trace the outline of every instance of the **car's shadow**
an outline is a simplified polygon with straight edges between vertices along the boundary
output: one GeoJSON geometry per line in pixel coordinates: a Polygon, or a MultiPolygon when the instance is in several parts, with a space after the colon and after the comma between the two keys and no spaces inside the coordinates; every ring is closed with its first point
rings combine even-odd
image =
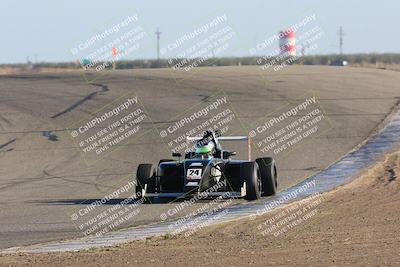
{"type": "Polygon", "coordinates": [[[91,199],[61,199],[41,201],[32,201],[31,203],[47,204],[54,205],[90,205],[95,204],[100,205],[119,205],[142,204],[164,204],[180,202],[184,201],[184,199],[166,198],[145,198],[144,200],[140,199],[123,198],[109,199],[108,201],[104,201],[104,199],[96,198],[91,199]]]}

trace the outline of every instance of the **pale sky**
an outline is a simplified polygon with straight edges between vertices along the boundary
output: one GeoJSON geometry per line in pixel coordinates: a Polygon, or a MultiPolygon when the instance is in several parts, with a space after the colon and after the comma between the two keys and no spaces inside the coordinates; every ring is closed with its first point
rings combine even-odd
{"type": "Polygon", "coordinates": [[[2,26],[2,39],[0,43],[0,63],[9,63],[26,62],[26,59],[51,62],[76,60],[70,49],[85,41],[95,34],[101,32],[130,15],[134,14],[138,15],[140,24],[148,33],[140,48],[124,58],[128,59],[148,58],[156,58],[156,38],[154,33],[159,26],[161,33],[161,46],[169,43],[217,16],[226,15],[230,26],[236,31],[229,49],[222,51],[219,56],[247,56],[251,47],[308,16],[315,14],[318,20],[313,23],[323,29],[324,35],[318,42],[318,48],[309,54],[323,54],[338,53],[339,49],[338,27],[343,26],[344,32],[344,53],[375,52],[379,53],[390,52],[400,53],[399,19],[400,1],[390,0],[375,1],[367,0],[306,1],[296,0],[277,1],[259,0],[208,0],[194,1],[174,0],[164,1],[148,0],[144,1],[132,0],[111,1],[97,0],[78,1],[74,0],[61,0],[57,1],[43,0],[32,1],[28,0],[0,0],[0,22],[2,26]]]}

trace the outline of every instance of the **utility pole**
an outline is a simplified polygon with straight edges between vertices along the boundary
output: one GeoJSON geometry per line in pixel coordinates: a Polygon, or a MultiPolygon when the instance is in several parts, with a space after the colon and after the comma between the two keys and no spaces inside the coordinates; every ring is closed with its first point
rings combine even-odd
{"type": "Polygon", "coordinates": [[[155,32],[157,39],[157,57],[158,67],[160,67],[160,39],[161,31],[160,33],[159,29],[158,27],[156,32],[155,32]]]}
{"type": "Polygon", "coordinates": [[[343,53],[343,36],[346,34],[344,34],[342,26],[340,26],[339,33],[339,38],[340,36],[339,40],[340,54],[341,56],[343,53]]]}

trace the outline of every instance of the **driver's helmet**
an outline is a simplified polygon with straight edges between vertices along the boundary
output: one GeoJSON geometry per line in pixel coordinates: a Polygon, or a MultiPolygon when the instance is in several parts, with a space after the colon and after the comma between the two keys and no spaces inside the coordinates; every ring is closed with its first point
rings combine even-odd
{"type": "Polygon", "coordinates": [[[209,143],[205,145],[197,146],[195,150],[195,153],[203,158],[208,158],[212,156],[214,148],[214,144],[211,142],[209,142],[209,143]]]}

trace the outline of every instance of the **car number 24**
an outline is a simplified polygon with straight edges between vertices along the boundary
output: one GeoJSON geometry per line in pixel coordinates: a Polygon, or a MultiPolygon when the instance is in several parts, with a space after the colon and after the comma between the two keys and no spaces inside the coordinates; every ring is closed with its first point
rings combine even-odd
{"type": "Polygon", "coordinates": [[[187,174],[187,179],[190,180],[196,180],[201,179],[202,173],[202,169],[198,168],[194,169],[188,169],[187,174]]]}

